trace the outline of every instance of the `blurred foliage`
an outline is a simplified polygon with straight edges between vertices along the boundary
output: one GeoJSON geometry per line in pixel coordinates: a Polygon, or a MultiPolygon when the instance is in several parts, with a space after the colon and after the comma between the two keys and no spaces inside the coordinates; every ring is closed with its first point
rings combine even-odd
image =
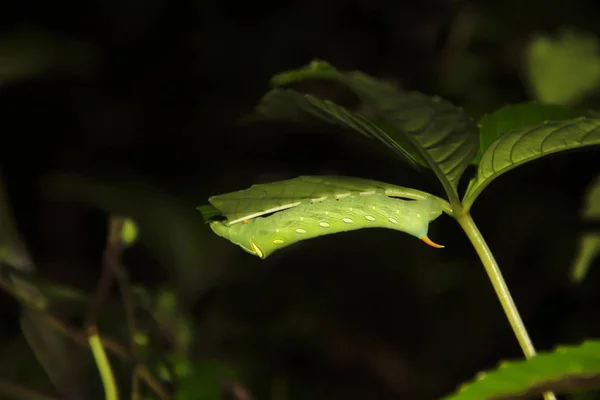
{"type": "Polygon", "coordinates": [[[539,35],[532,38],[529,46],[527,65],[528,79],[533,89],[536,100],[545,103],[552,103],[568,105],[580,103],[585,96],[598,91],[600,87],[600,45],[595,35],[581,34],[570,31],[565,31],[555,40],[543,35],[539,35]]]}
{"type": "MultiPolygon", "coordinates": [[[[266,90],[270,76],[320,57],[345,70],[360,70],[400,87],[446,98],[476,119],[506,104],[550,101],[588,112],[600,108],[597,79],[598,5],[591,0],[478,2],[435,0],[424,2],[358,1],[266,3],[131,1],[88,1],[69,6],[45,2],[12,2],[0,14],[0,111],[3,135],[0,162],[14,216],[36,263],[35,284],[47,283],[57,317],[79,327],[100,274],[108,214],[128,215],[139,229],[136,241],[124,252],[123,263],[133,284],[149,292],[149,307],[139,305],[140,331],[147,332],[153,371],[177,370],[163,376],[165,385],[181,386],[181,395],[202,389],[207,396],[226,380],[241,379],[226,386],[230,394],[247,387],[255,399],[432,399],[445,395],[479,369],[492,367],[500,360],[520,353],[488,282],[467,241],[450,221],[441,221],[430,229],[447,245],[443,255],[412,246],[413,241],[388,232],[354,232],[298,246],[262,263],[213,236],[194,207],[214,193],[225,193],[256,182],[283,179],[303,174],[339,174],[361,176],[436,191],[409,169],[398,168],[367,139],[340,140],[348,136],[337,129],[281,123],[236,126],[231,122],[251,111],[266,90]],[[545,69],[532,77],[532,67],[545,69]]],[[[597,152],[564,155],[523,169],[496,180],[473,213],[497,257],[536,345],[541,349],[600,335],[598,268],[591,268],[585,281],[575,287],[567,279],[581,230],[579,207],[586,188],[597,174],[597,152]]],[[[51,384],[29,353],[19,326],[18,304],[2,293],[1,377],[49,391],[51,384]]],[[[127,344],[125,317],[118,294],[112,292],[100,323],[102,332],[127,344]]],[[[90,387],[88,399],[102,398],[97,373],[85,346],[70,360],[82,374],[78,381],[90,387]]],[[[313,81],[304,90],[348,106],[356,105],[356,98],[338,86],[313,81]]],[[[124,388],[129,388],[128,366],[117,370],[124,388]]],[[[516,116],[519,126],[537,118],[516,116]]]]}
{"type": "MultiPolygon", "coordinates": [[[[579,248],[572,265],[571,276],[574,281],[580,282],[585,278],[592,263],[600,253],[600,232],[597,228],[585,233],[580,236],[578,244],[579,248]]],[[[587,189],[584,200],[581,214],[584,221],[589,222],[594,222],[598,223],[600,220],[600,176],[597,176],[587,189]]]]}
{"type": "Polygon", "coordinates": [[[94,73],[93,69],[97,64],[93,47],[87,43],[64,36],[45,31],[28,28],[24,28],[0,37],[0,57],[2,57],[2,64],[0,68],[0,84],[14,84],[27,79],[40,79],[49,74],[78,75],[84,75],[94,73]]]}
{"type": "Polygon", "coordinates": [[[138,230],[137,226],[134,221],[130,219],[126,219],[123,226],[121,234],[122,241],[128,246],[130,246],[134,244],[137,238],[138,230]]]}
{"type": "Polygon", "coordinates": [[[223,390],[221,382],[228,379],[232,382],[239,380],[239,374],[234,367],[218,360],[205,360],[195,364],[191,373],[186,377],[181,380],[175,400],[214,400],[221,399],[223,390]]]}

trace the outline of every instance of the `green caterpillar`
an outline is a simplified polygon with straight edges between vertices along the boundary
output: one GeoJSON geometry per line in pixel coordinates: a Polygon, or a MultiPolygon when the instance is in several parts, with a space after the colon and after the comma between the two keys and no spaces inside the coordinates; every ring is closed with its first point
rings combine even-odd
{"type": "Polygon", "coordinates": [[[431,195],[422,200],[404,200],[397,198],[406,194],[404,188],[367,179],[338,176],[301,176],[297,178],[282,181],[255,185],[246,190],[210,197],[209,201],[214,208],[211,213],[205,206],[199,208],[216,234],[238,245],[249,253],[264,259],[277,250],[301,241],[324,235],[372,227],[393,229],[410,234],[437,248],[443,247],[431,241],[427,236],[429,223],[443,213],[441,199],[431,195]],[[221,214],[226,220],[214,220],[214,214],[221,214]]]}

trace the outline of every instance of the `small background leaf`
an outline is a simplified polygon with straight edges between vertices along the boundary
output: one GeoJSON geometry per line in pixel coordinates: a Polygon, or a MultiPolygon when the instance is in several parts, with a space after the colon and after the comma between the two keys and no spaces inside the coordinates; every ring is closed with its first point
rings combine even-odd
{"type": "Polygon", "coordinates": [[[223,383],[234,381],[239,378],[239,374],[234,367],[222,361],[216,360],[205,360],[195,364],[190,374],[181,380],[175,396],[175,400],[220,400],[224,398],[223,393],[223,383]]]}
{"type": "Polygon", "coordinates": [[[600,174],[595,179],[590,185],[587,192],[586,197],[584,208],[582,213],[584,218],[591,220],[600,218],[600,174]]]}
{"type": "Polygon", "coordinates": [[[597,37],[568,30],[564,30],[556,40],[542,35],[535,36],[530,43],[527,54],[527,75],[536,99],[541,102],[548,103],[554,103],[566,105],[579,103],[584,97],[600,88],[600,49],[597,37]]]}
{"type": "Polygon", "coordinates": [[[138,235],[138,229],[136,223],[132,219],[128,218],[124,221],[121,233],[121,239],[126,246],[131,246],[136,242],[138,235]]]}
{"type": "Polygon", "coordinates": [[[583,115],[585,113],[559,105],[548,104],[522,103],[523,104],[508,105],[482,117],[479,122],[480,130],[480,146],[478,154],[473,163],[478,164],[484,151],[497,139],[511,130],[530,127],[538,125],[546,121],[557,121],[576,118],[583,115]]]}
{"type": "Polygon", "coordinates": [[[563,393],[583,389],[595,388],[600,387],[600,341],[595,340],[586,342],[578,346],[558,347],[554,352],[540,353],[530,360],[510,361],[501,363],[498,369],[485,373],[479,374],[475,381],[464,385],[454,394],[446,397],[442,400],[483,400],[492,398],[496,400],[523,399],[531,398],[546,391],[553,391],[557,393],[563,393]]]}
{"type": "Polygon", "coordinates": [[[208,205],[201,205],[196,208],[196,209],[201,213],[205,223],[209,222],[215,218],[221,215],[221,213],[216,207],[206,204],[208,205]]]}
{"type": "Polygon", "coordinates": [[[341,72],[324,62],[314,61],[307,67],[282,73],[274,76],[271,83],[275,86],[285,85],[308,79],[329,79],[345,85],[357,95],[365,105],[371,108],[376,117],[380,118],[388,124],[387,137],[377,136],[379,140],[393,148],[391,141],[412,154],[418,153],[434,171],[445,187],[447,192],[455,191],[463,172],[470,164],[477,153],[479,136],[477,126],[463,111],[437,96],[430,97],[420,93],[399,91],[392,86],[360,72],[341,72]]]}
{"type": "Polygon", "coordinates": [[[484,153],[479,164],[476,177],[471,181],[463,200],[465,206],[468,210],[484,188],[492,181],[501,175],[522,164],[550,154],[600,144],[600,119],[594,118],[579,118],[572,120],[546,123],[532,128],[519,129],[508,132],[494,142],[484,153]]]}
{"type": "Polygon", "coordinates": [[[22,29],[0,38],[0,57],[2,61],[0,68],[0,84],[11,83],[40,76],[45,74],[68,73],[84,76],[95,70],[96,55],[91,45],[79,40],[38,30],[28,29],[22,29]]]}
{"type": "MultiPolygon", "coordinates": [[[[573,264],[571,277],[576,282],[581,282],[585,277],[591,264],[600,252],[600,232],[589,232],[583,234],[579,240],[579,248],[573,264]]],[[[600,176],[599,174],[589,187],[585,197],[585,203],[581,213],[584,221],[600,221],[600,176]]]]}

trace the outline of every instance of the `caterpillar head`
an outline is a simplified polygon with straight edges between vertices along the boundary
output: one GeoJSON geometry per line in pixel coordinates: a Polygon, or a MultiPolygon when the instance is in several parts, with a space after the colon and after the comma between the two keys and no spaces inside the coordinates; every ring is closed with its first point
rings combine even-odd
{"type": "Polygon", "coordinates": [[[253,231],[255,220],[253,219],[245,223],[243,222],[230,225],[225,221],[217,221],[211,222],[210,226],[214,233],[226,239],[239,246],[248,253],[264,259],[278,249],[283,241],[276,239],[269,239],[268,234],[258,234],[253,231]]]}

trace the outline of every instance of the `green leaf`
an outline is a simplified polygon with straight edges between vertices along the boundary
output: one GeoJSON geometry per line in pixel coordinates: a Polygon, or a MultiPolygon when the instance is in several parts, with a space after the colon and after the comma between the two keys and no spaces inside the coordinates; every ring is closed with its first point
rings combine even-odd
{"type": "MultiPolygon", "coordinates": [[[[313,61],[308,67],[279,74],[272,78],[272,86],[281,86],[308,79],[328,79],[343,84],[356,94],[365,105],[369,107],[376,117],[371,120],[386,122],[386,136],[378,135],[374,136],[388,146],[393,147],[391,141],[413,156],[418,155],[434,172],[442,183],[449,196],[456,197],[456,189],[461,176],[476,155],[479,137],[476,124],[460,109],[436,96],[430,97],[420,93],[402,91],[360,72],[340,72],[324,61],[313,61]]],[[[377,123],[380,127],[385,125],[377,123]]]]}
{"type": "Polygon", "coordinates": [[[584,97],[600,88],[600,56],[598,40],[596,36],[565,30],[555,39],[542,35],[535,36],[531,41],[527,51],[527,74],[536,99],[543,103],[572,104],[580,102],[584,97]]]}
{"type": "Polygon", "coordinates": [[[600,218],[600,175],[597,175],[593,182],[589,186],[585,198],[585,202],[584,207],[582,212],[582,216],[587,220],[594,220],[600,218]]]}
{"type": "MultiPolygon", "coordinates": [[[[579,249],[572,266],[571,273],[572,280],[576,282],[581,282],[585,277],[591,264],[600,253],[600,232],[587,232],[580,237],[578,245],[579,249]]],[[[600,220],[600,175],[598,175],[589,187],[585,196],[585,203],[582,212],[582,218],[586,221],[600,220]]]]}
{"type": "Polygon", "coordinates": [[[497,139],[506,133],[514,129],[525,128],[535,126],[547,121],[557,121],[576,118],[584,115],[584,113],[558,105],[548,104],[523,103],[521,104],[508,105],[482,117],[479,122],[480,130],[480,145],[478,154],[473,163],[478,165],[484,151],[497,139]]]}
{"type": "Polygon", "coordinates": [[[419,169],[420,165],[425,165],[418,155],[406,150],[407,146],[397,143],[392,139],[375,123],[360,114],[351,111],[328,100],[322,100],[310,95],[301,93],[291,90],[274,89],[266,94],[261,100],[256,110],[257,115],[262,119],[273,120],[282,120],[303,123],[307,123],[319,121],[339,126],[346,129],[351,129],[371,139],[379,138],[391,147],[400,157],[404,161],[414,168],[419,169]]]}
{"type": "Polygon", "coordinates": [[[600,387],[600,341],[592,340],[577,346],[562,346],[557,348],[552,352],[541,353],[529,360],[509,361],[501,363],[497,369],[486,373],[479,374],[475,381],[465,384],[455,393],[442,399],[445,400],[483,400],[487,399],[502,400],[532,398],[546,391],[552,391],[556,393],[563,393],[600,387]]]}
{"type": "Polygon", "coordinates": [[[572,120],[553,122],[549,122],[533,127],[513,130],[505,134],[495,141],[487,148],[482,157],[476,175],[471,181],[463,200],[464,207],[468,210],[484,188],[496,178],[518,166],[541,157],[560,152],[600,144],[600,118],[578,118],[572,120]]]}
{"type": "Polygon", "coordinates": [[[575,283],[581,283],[587,274],[592,263],[600,253],[600,233],[593,233],[586,233],[579,238],[578,245],[578,250],[573,262],[571,269],[571,278],[575,283]]]}
{"type": "Polygon", "coordinates": [[[194,365],[190,374],[181,378],[175,396],[175,400],[221,400],[223,397],[223,391],[222,387],[225,382],[230,382],[238,379],[239,373],[234,367],[220,360],[204,360],[194,365]]]}
{"type": "Polygon", "coordinates": [[[9,263],[11,258],[11,252],[9,248],[5,246],[0,246],[0,262],[4,262],[9,263]]]}
{"type": "Polygon", "coordinates": [[[126,246],[132,246],[136,242],[138,235],[138,228],[136,223],[132,219],[128,218],[124,221],[121,231],[121,239],[126,246]]]}
{"type": "Polygon", "coordinates": [[[195,208],[201,213],[205,223],[209,223],[210,222],[216,218],[222,215],[221,211],[217,209],[217,208],[211,205],[201,205],[195,208]]]}
{"type": "Polygon", "coordinates": [[[188,318],[182,310],[181,304],[176,293],[169,289],[163,288],[158,291],[156,302],[153,312],[157,321],[161,327],[167,328],[172,334],[172,346],[173,350],[180,354],[187,354],[193,341],[193,327],[188,318]]]}

